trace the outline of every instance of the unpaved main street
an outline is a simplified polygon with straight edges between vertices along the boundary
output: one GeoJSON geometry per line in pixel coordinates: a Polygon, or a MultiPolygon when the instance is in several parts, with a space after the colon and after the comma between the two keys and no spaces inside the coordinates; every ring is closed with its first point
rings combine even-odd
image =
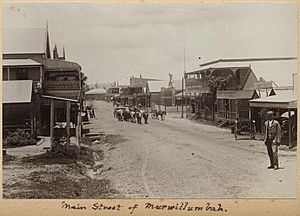
{"type": "Polygon", "coordinates": [[[243,140],[235,141],[230,131],[216,127],[196,123],[186,119],[181,119],[179,114],[174,113],[168,115],[165,121],[155,120],[150,119],[150,125],[140,125],[128,122],[119,122],[113,118],[111,104],[104,102],[93,102],[98,119],[92,119],[93,132],[103,132],[107,134],[120,135],[122,140],[105,154],[104,163],[106,167],[111,167],[110,172],[103,173],[104,177],[111,181],[114,188],[119,191],[121,197],[143,198],[141,197],[188,198],[266,198],[272,197],[277,198],[282,197],[287,198],[296,196],[296,153],[281,150],[279,154],[280,169],[276,171],[267,169],[268,159],[263,142],[255,140],[243,140]]]}

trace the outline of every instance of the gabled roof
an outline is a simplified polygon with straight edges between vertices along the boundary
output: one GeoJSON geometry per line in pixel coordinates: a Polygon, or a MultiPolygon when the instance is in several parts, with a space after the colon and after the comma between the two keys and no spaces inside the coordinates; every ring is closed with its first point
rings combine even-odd
{"type": "Polygon", "coordinates": [[[148,85],[150,93],[151,92],[161,92],[161,88],[163,87],[167,87],[168,85],[168,81],[148,81],[148,85]]]}
{"type": "Polygon", "coordinates": [[[41,66],[41,64],[40,63],[35,61],[31,59],[3,59],[3,66],[41,66]]]}
{"type": "Polygon", "coordinates": [[[32,85],[33,81],[31,80],[17,80],[13,81],[3,81],[3,93],[2,100],[3,104],[16,103],[29,103],[31,102],[32,90],[32,85]]]}
{"type": "Polygon", "coordinates": [[[43,28],[32,28],[30,29],[3,29],[3,54],[14,54],[35,53],[46,54],[47,42],[47,30],[43,28]]]}

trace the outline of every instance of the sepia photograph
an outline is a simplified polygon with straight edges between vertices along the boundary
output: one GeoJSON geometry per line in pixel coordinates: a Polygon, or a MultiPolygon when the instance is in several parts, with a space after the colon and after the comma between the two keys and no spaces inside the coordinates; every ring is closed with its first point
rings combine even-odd
{"type": "Polygon", "coordinates": [[[2,8],[2,199],[94,199],[195,198],[213,198],[228,199],[249,198],[296,199],[297,189],[297,44],[297,4],[293,3],[136,3],[84,2],[80,3],[46,2],[3,2],[2,8]]]}

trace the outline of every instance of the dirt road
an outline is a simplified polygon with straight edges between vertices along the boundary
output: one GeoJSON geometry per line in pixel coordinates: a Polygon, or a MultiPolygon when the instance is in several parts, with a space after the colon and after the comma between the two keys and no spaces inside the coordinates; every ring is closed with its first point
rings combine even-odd
{"type": "Polygon", "coordinates": [[[296,197],[296,154],[287,154],[281,150],[279,157],[281,169],[276,171],[267,169],[268,163],[268,157],[263,142],[246,140],[235,141],[230,131],[211,126],[195,123],[186,119],[181,119],[179,114],[169,114],[165,121],[151,120],[149,125],[140,125],[128,122],[119,122],[113,118],[111,104],[104,102],[93,102],[96,111],[97,119],[92,119],[93,131],[116,135],[120,135],[124,140],[116,145],[105,154],[104,165],[112,168],[110,172],[104,173],[104,177],[110,179],[115,187],[120,193],[122,197],[147,197],[182,198],[186,197],[193,198],[243,198],[296,197]]]}

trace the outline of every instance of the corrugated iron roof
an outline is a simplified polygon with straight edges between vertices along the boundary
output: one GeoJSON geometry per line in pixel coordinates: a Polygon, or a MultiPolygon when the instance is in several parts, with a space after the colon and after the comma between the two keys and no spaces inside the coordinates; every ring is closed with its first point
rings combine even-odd
{"type": "Polygon", "coordinates": [[[3,81],[3,95],[2,100],[3,104],[14,103],[29,103],[31,102],[32,90],[32,85],[33,81],[31,80],[18,80],[14,81],[3,81]]]}
{"type": "Polygon", "coordinates": [[[66,70],[75,70],[79,71],[81,70],[81,66],[77,63],[69,61],[62,60],[56,59],[45,59],[47,58],[43,59],[43,64],[46,70],[61,70],[59,71],[66,70]]]}
{"type": "Polygon", "coordinates": [[[223,90],[219,91],[218,89],[217,94],[217,99],[250,99],[254,96],[255,92],[255,90],[243,90],[237,91],[227,90],[223,90]]]}
{"type": "Polygon", "coordinates": [[[263,103],[267,103],[265,102],[272,103],[287,103],[295,101],[297,101],[297,94],[295,92],[291,91],[275,91],[276,93],[276,95],[271,96],[267,97],[254,99],[250,100],[250,102],[263,103]]]}
{"type": "Polygon", "coordinates": [[[40,63],[35,61],[31,59],[3,59],[3,66],[38,66],[42,65],[40,63]]]}
{"type": "Polygon", "coordinates": [[[47,31],[46,29],[36,28],[33,28],[29,29],[3,29],[3,54],[7,54],[28,53],[46,53],[46,43],[47,31]]]}
{"type": "Polygon", "coordinates": [[[221,59],[201,64],[201,67],[197,70],[186,73],[189,74],[194,74],[210,68],[212,69],[221,68],[247,67],[250,67],[256,76],[257,78],[262,77],[266,80],[275,82],[277,86],[287,85],[291,85],[292,75],[293,73],[297,73],[297,67],[298,63],[297,58],[293,57],[289,57],[283,58],[281,57],[277,58],[249,58],[227,59],[221,59]],[[282,76],[284,73],[284,77],[282,76]]]}
{"type": "Polygon", "coordinates": [[[199,68],[202,70],[210,69],[225,68],[246,68],[250,67],[250,63],[244,62],[220,62],[206,66],[199,68]]]}
{"type": "Polygon", "coordinates": [[[257,61],[255,62],[262,61],[275,61],[290,60],[294,60],[298,59],[295,57],[249,57],[251,58],[247,57],[249,58],[227,58],[219,59],[207,62],[200,65],[201,66],[205,66],[215,64],[221,62],[244,62],[257,61]]]}

